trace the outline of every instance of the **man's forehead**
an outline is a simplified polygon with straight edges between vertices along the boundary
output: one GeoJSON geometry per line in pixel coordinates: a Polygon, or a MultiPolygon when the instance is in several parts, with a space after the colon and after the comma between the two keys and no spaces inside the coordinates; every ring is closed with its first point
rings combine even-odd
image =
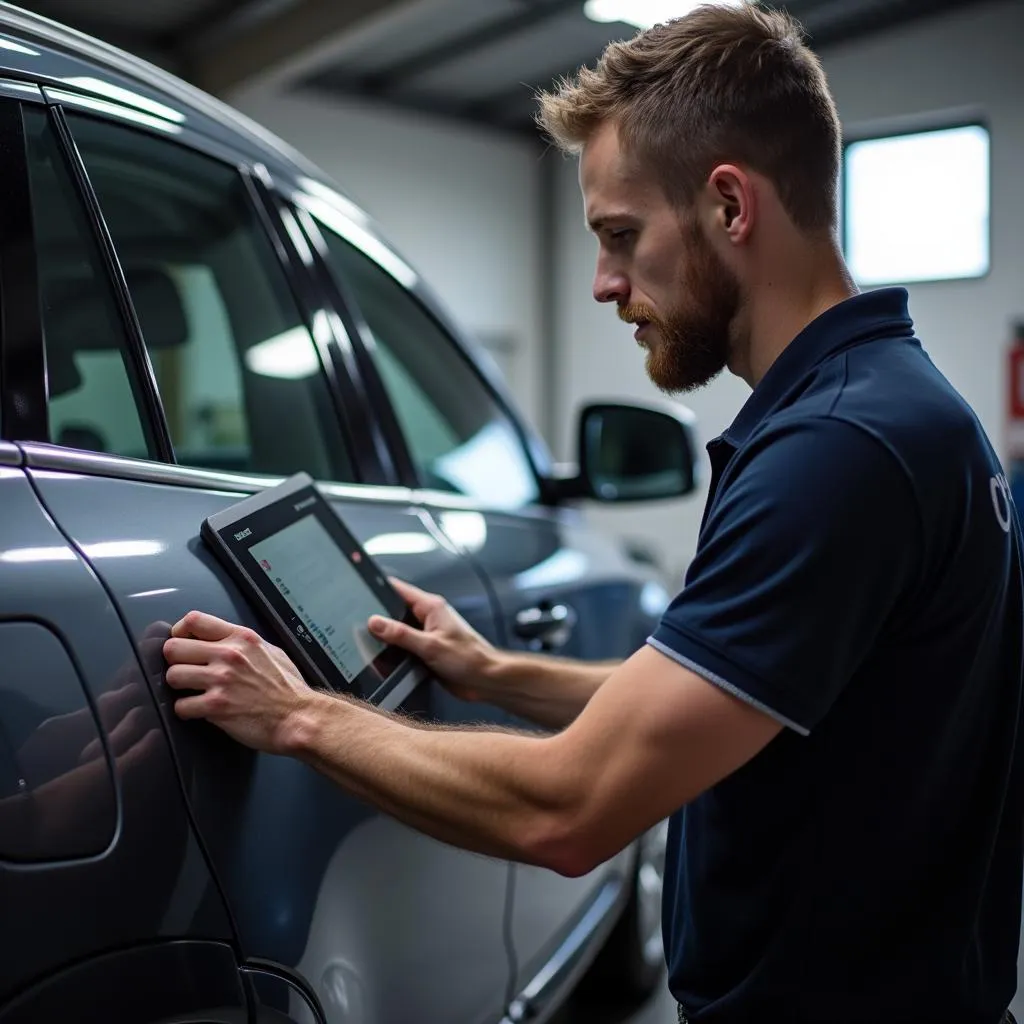
{"type": "Polygon", "coordinates": [[[597,230],[606,220],[638,216],[661,198],[660,187],[653,177],[634,159],[622,151],[614,128],[602,128],[585,145],[580,157],[579,181],[584,203],[586,219],[592,230],[597,230]]]}
{"type": "Polygon", "coordinates": [[[598,128],[584,144],[581,151],[579,167],[580,186],[585,189],[625,181],[630,173],[629,161],[625,158],[619,142],[618,132],[614,124],[607,122],[598,128]]]}

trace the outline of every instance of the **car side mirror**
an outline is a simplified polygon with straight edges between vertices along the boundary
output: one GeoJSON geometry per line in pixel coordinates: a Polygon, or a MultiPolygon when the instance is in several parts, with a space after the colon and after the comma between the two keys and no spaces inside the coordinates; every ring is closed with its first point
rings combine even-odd
{"type": "Polygon", "coordinates": [[[604,503],[642,502],[683,497],[693,492],[697,486],[695,417],[690,410],[672,403],[656,406],[603,402],[586,405],[580,412],[578,428],[578,467],[573,475],[560,479],[558,488],[562,497],[588,497],[604,503]]]}

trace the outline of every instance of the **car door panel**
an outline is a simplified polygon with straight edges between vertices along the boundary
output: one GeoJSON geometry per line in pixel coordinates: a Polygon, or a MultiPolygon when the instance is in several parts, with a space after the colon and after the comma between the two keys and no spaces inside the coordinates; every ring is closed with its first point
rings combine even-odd
{"type": "MultiPolygon", "coordinates": [[[[122,1024],[251,1024],[249,1000],[230,944],[193,940],[147,944],[121,951],[106,952],[70,967],[33,987],[0,1010],[0,1024],[50,1024],[96,1024],[101,1021],[122,1024]]],[[[293,1024],[290,1020],[278,1018],[275,1024],[293,1024]]]]}
{"type": "Polygon", "coordinates": [[[198,934],[230,942],[234,935],[220,895],[193,832],[160,717],[117,612],[94,573],[46,515],[23,469],[1,468],[0,505],[4,510],[0,562],[0,630],[20,646],[6,649],[0,672],[0,730],[21,771],[14,790],[0,793],[0,836],[17,829],[19,841],[0,852],[0,899],[4,920],[0,945],[0,1004],[23,988],[100,951],[198,934]],[[29,804],[26,815],[19,812],[19,803],[29,804]]]}
{"type": "MultiPolygon", "coordinates": [[[[521,612],[563,605],[571,609],[575,620],[562,645],[551,654],[589,660],[623,659],[638,648],[653,628],[652,605],[663,599],[659,586],[649,573],[628,559],[614,542],[591,529],[576,512],[532,509],[519,514],[489,511],[480,513],[484,527],[476,530],[470,555],[486,575],[501,610],[503,642],[513,649],[531,649],[527,641],[517,636],[516,619],[521,612]]],[[[516,865],[515,897],[511,928],[517,959],[516,992],[526,986],[546,964],[606,884],[625,884],[632,862],[632,853],[625,851],[581,878],[564,878],[548,870],[528,865],[516,865]]],[[[451,515],[440,503],[444,498],[427,493],[422,496],[442,527],[451,515]]],[[[502,724],[533,728],[508,716],[502,724]]]]}
{"type": "MultiPolygon", "coordinates": [[[[176,718],[160,664],[153,663],[150,680],[177,753],[191,806],[236,918],[244,955],[268,959],[299,971],[319,995],[330,1021],[388,1022],[396,1020],[483,1021],[501,1010],[509,978],[502,933],[509,866],[504,862],[475,857],[423,837],[350,798],[323,777],[296,760],[252,754],[206,723],[182,723],[176,718]]],[[[224,491],[32,469],[32,477],[52,515],[83,550],[118,544],[127,557],[95,560],[95,569],[110,589],[137,641],[196,607],[266,632],[247,602],[198,539],[201,520],[243,496],[224,491]],[[120,509],[118,527],[112,527],[110,509],[120,509]]],[[[359,488],[337,488],[347,497],[332,499],[355,536],[373,552],[386,571],[449,594],[461,613],[485,635],[495,636],[494,614],[486,591],[471,567],[409,502],[358,500],[359,488]]],[[[466,720],[469,710],[430,681],[414,691],[402,709],[407,713],[450,721],[466,720]]]]}

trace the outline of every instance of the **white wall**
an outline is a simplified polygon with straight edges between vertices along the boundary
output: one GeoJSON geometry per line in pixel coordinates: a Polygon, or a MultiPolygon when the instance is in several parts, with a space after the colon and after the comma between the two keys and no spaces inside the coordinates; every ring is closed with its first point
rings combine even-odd
{"type": "MultiPolygon", "coordinates": [[[[1024,205],[1019,196],[1024,161],[1024,2],[1003,0],[825,51],[822,57],[847,132],[883,127],[888,119],[918,115],[927,119],[968,108],[987,116],[992,134],[992,271],[985,280],[915,285],[910,288],[912,314],[927,351],[973,406],[998,447],[1002,445],[1003,359],[1013,318],[1024,315],[1024,205]]],[[[595,244],[584,229],[574,161],[566,161],[560,179],[558,264],[565,269],[559,284],[558,326],[563,403],[555,450],[563,457],[569,456],[571,410],[587,396],[606,393],[641,396],[657,394],[644,376],[643,357],[611,309],[598,306],[589,296],[595,244]]],[[[646,536],[662,551],[672,572],[681,573],[694,548],[704,495],[654,511],[600,511],[593,517],[624,534],[646,536]]],[[[724,378],[684,401],[698,414],[704,440],[727,426],[749,392],[741,382],[724,378]]],[[[913,202],[914,182],[900,182],[908,203],[913,202]]]]}
{"type": "Polygon", "coordinates": [[[509,383],[525,414],[537,424],[541,404],[538,351],[540,294],[537,268],[541,244],[537,214],[539,180],[535,147],[529,143],[427,117],[351,101],[327,100],[316,94],[250,92],[228,96],[229,102],[296,147],[334,179],[347,195],[376,219],[389,241],[420,272],[467,331],[510,336],[516,343],[515,353],[507,362],[509,383]]]}

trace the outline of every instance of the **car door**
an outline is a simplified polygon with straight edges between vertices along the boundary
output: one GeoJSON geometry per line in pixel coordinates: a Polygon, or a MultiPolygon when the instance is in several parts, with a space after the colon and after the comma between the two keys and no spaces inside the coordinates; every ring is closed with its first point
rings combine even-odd
{"type": "MultiPolygon", "coordinates": [[[[362,347],[394,412],[394,429],[405,443],[403,466],[424,507],[484,574],[500,608],[502,645],[595,660],[625,658],[643,643],[668,599],[652,571],[629,560],[615,543],[587,527],[577,512],[544,505],[530,447],[543,459],[543,450],[516,419],[497,382],[486,380],[439,318],[411,268],[361,225],[352,223],[320,193],[295,197],[307,216],[307,229],[332,272],[344,300],[357,311],[362,347]]],[[[522,992],[574,943],[574,955],[585,952],[579,941],[581,920],[604,926],[599,906],[612,915],[627,884],[632,857],[626,852],[583,878],[569,879],[530,865],[516,867],[514,908],[510,926],[517,958],[515,992],[522,992]]],[[[495,720],[526,728],[526,724],[498,714],[495,720]]]]}
{"type": "MultiPolygon", "coordinates": [[[[159,650],[159,634],[147,633],[133,648],[117,609],[91,566],[127,553],[112,542],[79,549],[59,528],[40,501],[17,440],[32,433],[35,414],[44,411],[38,321],[23,315],[36,298],[31,209],[40,180],[30,181],[24,157],[29,147],[39,148],[47,121],[41,92],[28,84],[0,82],[0,140],[5,156],[0,172],[0,287],[4,313],[0,338],[0,510],[0,850],[0,1018],[1,1022],[117,1020],[132,1024],[202,1018],[221,1023],[246,1019],[247,1003],[233,949],[235,934],[221,894],[192,827],[168,739],[145,679],[145,666],[159,650]]],[[[81,217],[66,222],[61,260],[89,279],[99,261],[81,217]]]]}
{"type": "MultiPolygon", "coordinates": [[[[324,369],[334,366],[335,327],[308,310],[301,271],[280,261],[287,252],[245,172],[207,151],[220,149],[176,124],[175,141],[119,124],[111,104],[102,119],[77,110],[73,97],[64,94],[59,115],[76,149],[71,159],[83,197],[96,205],[95,231],[112,256],[109,281],[127,316],[128,330],[115,335],[96,316],[97,281],[87,286],[52,256],[63,249],[63,211],[35,202],[50,383],[45,442],[23,446],[33,484],[61,529],[85,552],[113,546],[125,556],[92,561],[137,642],[158,623],[171,623],[194,607],[261,630],[254,611],[198,541],[202,519],[287,474],[304,469],[318,479],[356,536],[389,572],[453,594],[463,614],[488,636],[497,632],[492,603],[474,570],[403,489],[358,482],[385,474],[372,445],[351,446],[357,410],[343,409],[324,369]]],[[[409,1020],[484,1022],[501,1016],[510,978],[503,932],[510,867],[435,843],[360,803],[299,762],[250,753],[207,724],[177,721],[159,663],[149,678],[174,748],[193,814],[234,916],[244,957],[300,974],[317,995],[331,1024],[409,1020]]],[[[406,713],[459,722],[464,710],[429,683],[409,697],[406,713]]]]}

